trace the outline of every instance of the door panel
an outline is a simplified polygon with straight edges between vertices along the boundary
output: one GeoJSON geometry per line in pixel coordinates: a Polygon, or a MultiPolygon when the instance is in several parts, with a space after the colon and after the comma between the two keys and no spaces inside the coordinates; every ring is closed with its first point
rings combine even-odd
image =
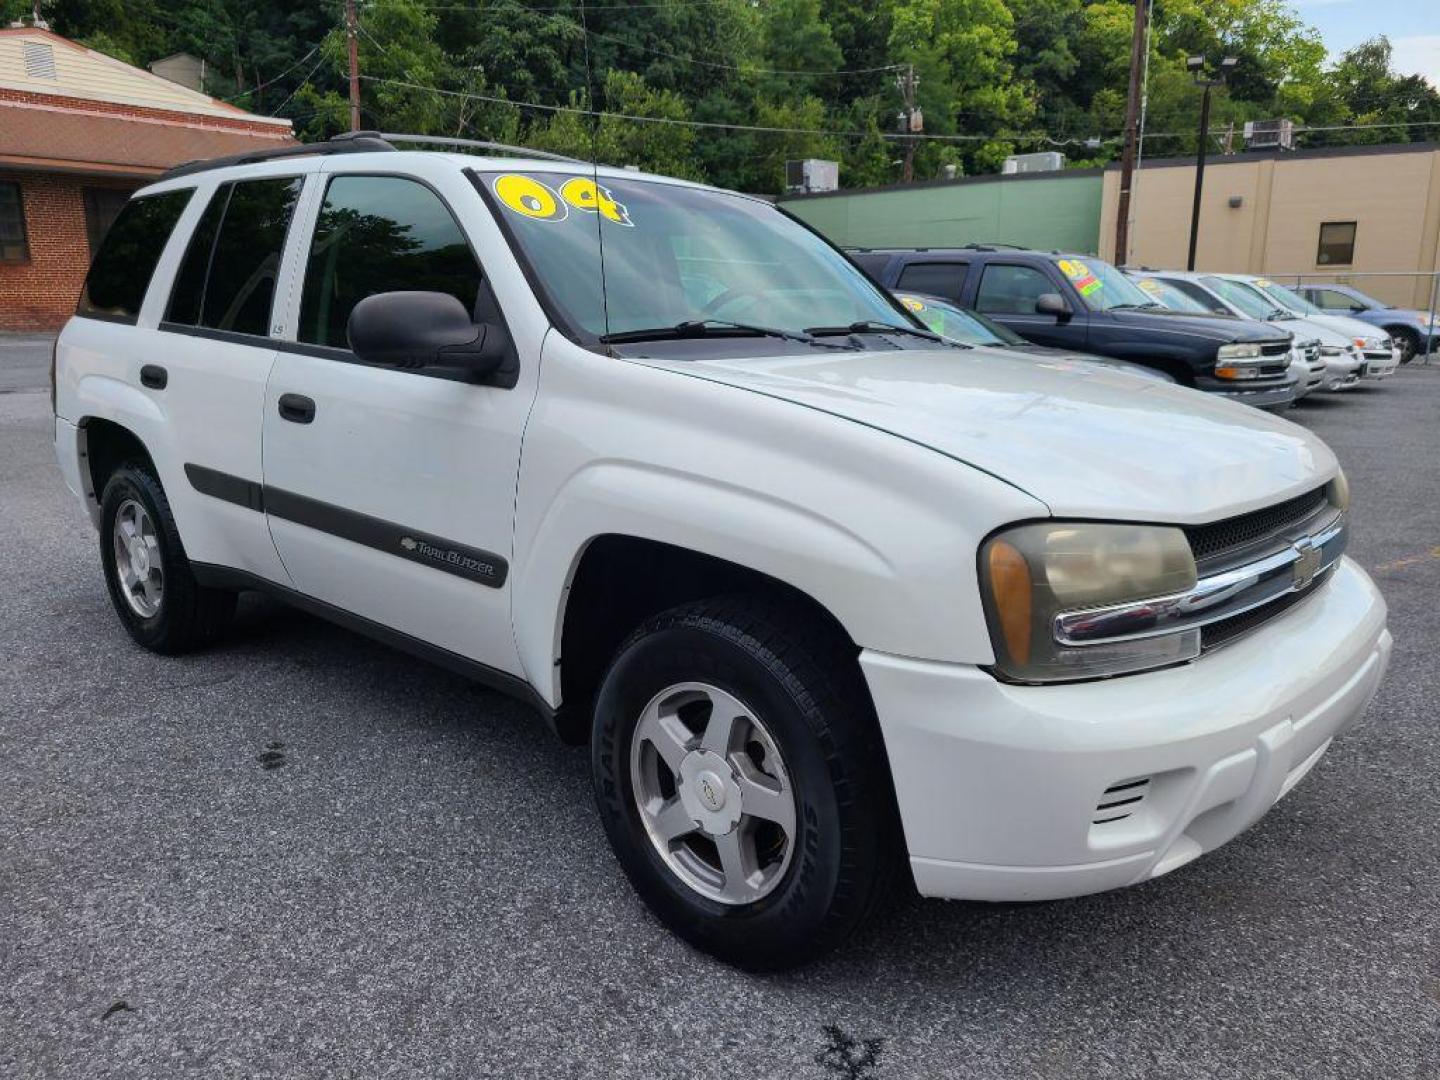
{"type": "Polygon", "coordinates": [[[330,177],[310,243],[298,309],[297,343],[282,348],[269,380],[263,417],[266,509],[274,541],[297,590],[440,647],[511,673],[520,671],[510,625],[507,579],[521,434],[533,393],[475,384],[427,370],[407,370],[363,364],[348,351],[345,330],[351,308],[363,297],[391,290],[449,291],[474,311],[494,305],[473,251],[447,205],[427,186],[407,177],[340,174],[330,177]]]}
{"type": "Polygon", "coordinates": [[[157,363],[166,369],[165,397],[185,477],[174,494],[195,512],[187,514],[185,542],[191,559],[239,568],[274,581],[287,580],[258,501],[247,495],[262,483],[261,422],[267,381],[277,352],[269,336],[272,305],[280,280],[280,265],[286,237],[305,180],[293,174],[220,184],[209,197],[188,240],[158,330],[152,332],[157,363]]]}
{"type": "Polygon", "coordinates": [[[1035,344],[1083,351],[1086,345],[1088,314],[1066,287],[1039,268],[1027,265],[990,261],[981,266],[974,307],[1035,344]],[[1054,292],[1072,305],[1073,313],[1067,320],[1036,312],[1035,304],[1039,296],[1054,292]]]}

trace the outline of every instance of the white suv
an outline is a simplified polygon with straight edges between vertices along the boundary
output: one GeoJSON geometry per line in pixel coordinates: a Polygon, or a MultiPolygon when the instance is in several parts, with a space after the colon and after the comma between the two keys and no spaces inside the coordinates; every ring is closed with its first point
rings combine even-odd
{"type": "Polygon", "coordinates": [[[220,635],[241,590],[260,589],[525,698],[566,738],[589,743],[598,808],[623,869],[659,917],[697,946],[752,969],[793,965],[844,939],[876,906],[899,869],[926,895],[1000,901],[1068,897],[1157,878],[1237,835],[1302,778],[1376,691],[1392,647],[1382,597],[1344,550],[1349,492],[1331,451],[1303,429],[1253,408],[1092,366],[1045,365],[937,340],[825,240],[763,201],[683,182],[562,160],[404,151],[364,134],[285,153],[182,167],[136,194],[106,238],[57,349],[55,445],[66,480],[95,521],[113,607],[136,642],[168,654],[220,635]]]}

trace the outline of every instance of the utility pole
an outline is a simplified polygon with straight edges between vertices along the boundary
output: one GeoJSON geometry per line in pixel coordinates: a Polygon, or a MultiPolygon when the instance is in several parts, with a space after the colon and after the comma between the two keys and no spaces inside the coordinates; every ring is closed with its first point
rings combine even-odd
{"type": "Polygon", "coordinates": [[[1117,265],[1126,265],[1129,255],[1129,217],[1136,157],[1146,46],[1146,33],[1148,14],[1148,0],[1134,0],[1134,21],[1125,120],[1125,125],[1117,213],[1114,261],[1117,265]]]}
{"type": "Polygon", "coordinates": [[[923,131],[923,115],[916,103],[916,91],[919,81],[915,74],[913,64],[907,64],[903,73],[896,76],[896,85],[900,92],[904,103],[904,109],[898,116],[899,128],[904,136],[904,154],[902,172],[902,183],[913,183],[913,162],[916,140],[913,136],[923,131]]]}
{"type": "Polygon", "coordinates": [[[1187,58],[1187,66],[1197,85],[1203,86],[1203,92],[1199,123],[1199,132],[1195,181],[1187,262],[1187,270],[1192,272],[1195,268],[1204,174],[1208,145],[1211,95],[1214,88],[1224,84],[1230,72],[1234,70],[1238,61],[1229,57],[1222,59],[1217,76],[1204,77],[1205,58],[1199,55],[1187,58]]]}
{"type": "Polygon", "coordinates": [[[350,128],[351,132],[360,130],[360,102],[358,60],[357,24],[354,0],[346,0],[345,8],[346,28],[348,44],[349,77],[350,128]]]}

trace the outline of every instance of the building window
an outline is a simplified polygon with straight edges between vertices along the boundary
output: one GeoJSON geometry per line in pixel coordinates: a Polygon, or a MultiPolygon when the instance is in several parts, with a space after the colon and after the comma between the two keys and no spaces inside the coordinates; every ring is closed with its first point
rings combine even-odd
{"type": "Polygon", "coordinates": [[[1352,263],[1356,229],[1356,222],[1325,222],[1320,225],[1317,265],[1348,265],[1352,263]]]}
{"type": "Polygon", "coordinates": [[[100,244],[112,224],[129,199],[129,192],[121,190],[104,188],[84,188],[83,195],[89,251],[93,254],[99,250],[100,244]]]}
{"type": "Polygon", "coordinates": [[[29,256],[21,192],[18,184],[13,182],[0,182],[0,262],[18,262],[28,260],[29,256]]]}

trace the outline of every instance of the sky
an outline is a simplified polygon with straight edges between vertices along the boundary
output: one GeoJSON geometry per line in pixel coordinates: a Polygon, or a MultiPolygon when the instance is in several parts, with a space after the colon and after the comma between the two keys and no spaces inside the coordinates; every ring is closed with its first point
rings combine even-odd
{"type": "Polygon", "coordinates": [[[1393,67],[1401,74],[1419,73],[1440,89],[1440,8],[1435,0],[1291,0],[1304,20],[1318,29],[1332,57],[1336,58],[1347,49],[1370,37],[1382,34],[1388,37],[1394,50],[1393,67]]]}

